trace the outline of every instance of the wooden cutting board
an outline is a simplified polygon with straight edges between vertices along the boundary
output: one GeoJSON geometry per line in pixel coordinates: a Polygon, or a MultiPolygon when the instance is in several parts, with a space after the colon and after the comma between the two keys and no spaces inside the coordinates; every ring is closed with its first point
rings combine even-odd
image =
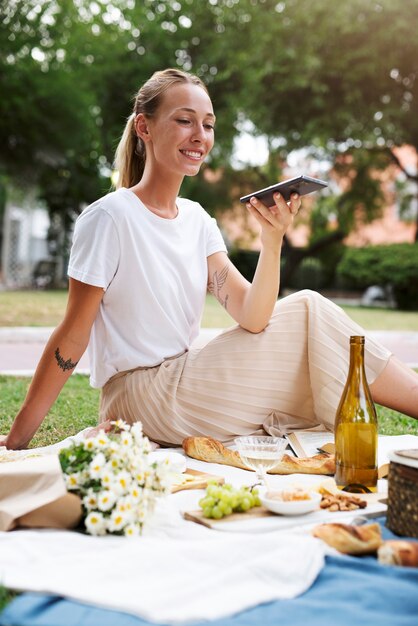
{"type": "Polygon", "coordinates": [[[214,475],[203,472],[196,470],[186,468],[186,469],[182,476],[183,480],[179,483],[174,485],[171,490],[171,493],[175,493],[182,490],[197,489],[205,489],[207,486],[209,481],[216,481],[217,484],[224,484],[224,479],[222,476],[214,475]]]}
{"type": "MultiPolygon", "coordinates": [[[[226,522],[246,521],[258,518],[263,518],[275,516],[277,515],[262,506],[254,507],[244,513],[234,513],[219,520],[204,517],[202,510],[184,511],[182,513],[184,519],[198,523],[213,529],[220,523],[224,524],[226,522]]],[[[361,494],[361,498],[367,501],[368,504],[374,504],[379,502],[386,503],[384,494],[374,493],[368,494],[361,494]]],[[[356,513],[360,516],[369,517],[369,512],[367,507],[364,509],[358,509],[355,511],[351,511],[351,513],[356,513]]],[[[329,512],[330,516],[329,521],[332,522],[333,512],[329,512]]],[[[378,515],[382,515],[381,511],[378,515]]]]}
{"type": "Polygon", "coordinates": [[[219,520],[204,517],[201,510],[189,511],[182,512],[184,519],[198,523],[210,528],[216,528],[217,524],[227,522],[246,521],[258,518],[262,518],[274,516],[275,514],[261,506],[255,507],[243,513],[234,513],[219,520]]]}

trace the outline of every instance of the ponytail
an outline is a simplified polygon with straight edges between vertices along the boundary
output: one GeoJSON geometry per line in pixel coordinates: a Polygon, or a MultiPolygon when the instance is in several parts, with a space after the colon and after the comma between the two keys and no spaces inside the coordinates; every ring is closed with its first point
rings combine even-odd
{"type": "Polygon", "coordinates": [[[127,122],[123,133],[116,150],[115,157],[115,168],[118,172],[118,178],[115,187],[118,188],[123,187],[130,188],[140,181],[142,177],[145,165],[145,147],[141,139],[136,135],[135,126],[135,113],[132,113],[127,122]]]}

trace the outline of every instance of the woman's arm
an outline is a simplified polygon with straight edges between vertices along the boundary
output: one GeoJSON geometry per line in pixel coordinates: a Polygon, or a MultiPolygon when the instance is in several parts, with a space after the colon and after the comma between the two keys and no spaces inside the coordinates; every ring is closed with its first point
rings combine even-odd
{"type": "Polygon", "coordinates": [[[246,330],[256,333],[261,332],[269,322],[278,294],[280,282],[280,261],[283,238],[286,231],[293,222],[294,217],[300,208],[300,197],[295,193],[288,204],[277,194],[275,198],[276,206],[268,208],[254,197],[247,205],[247,209],[257,220],[261,227],[261,250],[255,274],[252,283],[248,282],[234,266],[225,253],[221,252],[211,255],[208,259],[208,269],[209,273],[208,288],[236,321],[246,330]]]}
{"type": "Polygon", "coordinates": [[[47,343],[38,365],[23,405],[16,417],[9,433],[6,437],[0,437],[0,445],[4,445],[11,449],[21,449],[26,447],[32,438],[86,349],[89,339],[92,326],[95,319],[104,293],[102,288],[94,287],[70,278],[68,300],[66,312],[63,320],[59,326],[55,329],[47,343]]]}

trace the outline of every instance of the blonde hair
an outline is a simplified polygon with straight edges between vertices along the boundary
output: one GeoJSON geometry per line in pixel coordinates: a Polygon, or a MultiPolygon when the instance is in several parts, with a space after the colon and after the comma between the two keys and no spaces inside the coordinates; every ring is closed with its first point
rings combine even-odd
{"type": "Polygon", "coordinates": [[[129,188],[140,181],[144,171],[146,156],[144,141],[136,135],[135,124],[136,116],[140,113],[149,118],[155,115],[161,103],[162,96],[172,85],[180,83],[193,84],[201,87],[208,93],[206,86],[198,77],[178,69],[169,68],[155,73],[144,83],[135,96],[133,111],[129,117],[115,153],[115,168],[118,172],[118,178],[116,188],[125,187],[129,188]]]}

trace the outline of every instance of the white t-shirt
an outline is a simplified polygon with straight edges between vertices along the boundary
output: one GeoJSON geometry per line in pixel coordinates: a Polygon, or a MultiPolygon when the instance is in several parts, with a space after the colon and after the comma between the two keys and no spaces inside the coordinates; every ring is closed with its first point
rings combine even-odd
{"type": "Polygon", "coordinates": [[[226,247],[216,222],[199,204],[183,198],[177,198],[178,216],[172,220],[161,218],[146,208],[134,193],[124,187],[103,197],[86,208],[76,221],[68,272],[69,276],[82,282],[103,288],[105,292],[98,315],[94,323],[89,344],[91,371],[90,383],[94,387],[102,387],[108,379],[116,373],[140,366],[152,366],[187,349],[198,334],[207,288],[207,257],[219,251],[226,251],[226,247]]]}

